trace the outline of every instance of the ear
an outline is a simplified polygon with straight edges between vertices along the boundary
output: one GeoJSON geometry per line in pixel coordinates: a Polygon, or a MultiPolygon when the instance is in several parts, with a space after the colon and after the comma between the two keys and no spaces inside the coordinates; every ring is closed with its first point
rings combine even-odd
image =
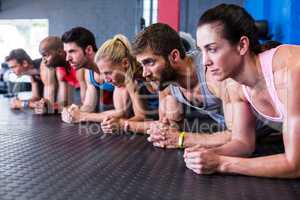
{"type": "Polygon", "coordinates": [[[94,48],[90,45],[88,45],[85,49],[85,54],[90,55],[94,52],[93,49],[94,48]]]}
{"type": "Polygon", "coordinates": [[[125,70],[126,72],[129,67],[129,62],[128,58],[123,58],[122,61],[122,65],[125,70]]]}
{"type": "Polygon", "coordinates": [[[238,51],[240,55],[244,55],[248,52],[250,44],[249,39],[247,36],[242,36],[240,39],[239,43],[237,49],[238,47],[238,51]]]}
{"type": "Polygon", "coordinates": [[[57,53],[59,54],[57,55],[61,55],[64,56],[66,54],[64,50],[62,49],[58,49],[57,53]]]}
{"type": "Polygon", "coordinates": [[[29,64],[27,60],[23,60],[21,64],[23,66],[21,67],[28,68],[29,66],[29,64]]]}
{"type": "Polygon", "coordinates": [[[177,49],[173,49],[169,55],[169,60],[171,64],[175,64],[179,62],[178,61],[180,60],[180,53],[177,49]]]}

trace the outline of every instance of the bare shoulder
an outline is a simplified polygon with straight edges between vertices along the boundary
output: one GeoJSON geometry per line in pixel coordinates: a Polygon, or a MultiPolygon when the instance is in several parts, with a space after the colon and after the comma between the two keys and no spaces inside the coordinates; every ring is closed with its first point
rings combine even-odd
{"type": "Polygon", "coordinates": [[[229,78],[224,81],[222,81],[222,88],[220,96],[221,96],[222,101],[228,102],[237,101],[243,101],[247,100],[245,99],[242,87],[243,86],[234,80],[229,78]]]}
{"type": "Polygon", "coordinates": [[[57,67],[56,70],[56,76],[58,81],[63,82],[64,80],[64,75],[57,67]]]}
{"type": "Polygon", "coordinates": [[[285,69],[292,70],[296,70],[293,68],[300,68],[300,56],[299,58],[300,52],[300,46],[296,45],[281,45],[275,53],[273,59],[273,70],[276,71],[285,69]]]}
{"type": "Polygon", "coordinates": [[[79,81],[84,81],[85,79],[85,69],[83,68],[76,70],[76,76],[79,81]]]}
{"type": "Polygon", "coordinates": [[[83,69],[83,73],[85,82],[90,85],[91,85],[90,79],[89,76],[89,70],[87,69],[83,69]]]}
{"type": "Polygon", "coordinates": [[[171,95],[170,86],[166,87],[164,90],[160,91],[159,92],[159,98],[162,99],[167,96],[170,95],[171,95]]]}
{"type": "Polygon", "coordinates": [[[44,84],[48,84],[54,81],[55,81],[56,77],[55,68],[46,67],[45,65],[41,64],[40,71],[40,73],[41,79],[44,84]]]}
{"type": "Polygon", "coordinates": [[[138,90],[138,82],[136,81],[129,81],[128,84],[127,82],[125,87],[119,89],[127,90],[128,93],[133,94],[137,92],[138,90]]]}

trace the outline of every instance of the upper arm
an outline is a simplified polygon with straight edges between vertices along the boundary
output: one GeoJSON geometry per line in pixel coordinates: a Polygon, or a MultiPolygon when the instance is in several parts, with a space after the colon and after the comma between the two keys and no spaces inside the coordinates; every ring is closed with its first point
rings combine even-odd
{"type": "Polygon", "coordinates": [[[146,112],[146,108],[145,103],[141,98],[138,90],[135,87],[137,86],[134,84],[130,84],[126,87],[129,94],[132,105],[133,111],[134,111],[134,115],[143,118],[145,118],[146,112]]]}
{"type": "Polygon", "coordinates": [[[39,94],[39,87],[38,82],[33,79],[33,77],[31,77],[31,89],[32,97],[30,98],[35,99],[42,97],[42,94],[39,94]]]}
{"type": "Polygon", "coordinates": [[[90,74],[86,73],[88,70],[86,70],[85,73],[85,81],[87,86],[84,101],[82,107],[84,107],[86,110],[88,107],[89,112],[90,111],[94,110],[97,104],[97,89],[90,83],[88,75],[90,74]]]}
{"type": "Polygon", "coordinates": [[[115,87],[113,94],[113,101],[115,110],[117,110],[121,112],[123,116],[126,114],[126,111],[130,110],[130,99],[128,91],[125,89],[121,89],[117,87],[115,87]]]}
{"type": "Polygon", "coordinates": [[[300,89],[299,91],[300,85],[300,62],[296,63],[289,61],[294,64],[292,69],[289,70],[287,80],[287,84],[286,97],[285,106],[286,110],[283,128],[283,135],[286,157],[291,165],[298,170],[300,165],[300,136],[299,132],[300,128],[300,89]]]}
{"type": "Polygon", "coordinates": [[[54,68],[49,68],[42,65],[41,66],[41,79],[44,85],[44,86],[55,85],[56,83],[56,72],[54,68]]]}
{"type": "Polygon", "coordinates": [[[61,73],[58,68],[57,68],[55,72],[56,74],[57,79],[59,82],[64,81],[64,74],[61,73]]]}
{"type": "Polygon", "coordinates": [[[244,144],[249,151],[253,151],[255,147],[255,136],[256,122],[255,117],[251,109],[249,103],[245,99],[241,97],[241,86],[238,84],[226,85],[226,91],[223,95],[224,114],[225,118],[226,124],[232,132],[232,139],[240,142],[244,144]]]}
{"type": "Polygon", "coordinates": [[[162,103],[167,96],[171,95],[170,86],[166,88],[162,91],[159,91],[158,96],[159,94],[159,119],[163,119],[165,116],[165,112],[164,107],[162,103]]]}

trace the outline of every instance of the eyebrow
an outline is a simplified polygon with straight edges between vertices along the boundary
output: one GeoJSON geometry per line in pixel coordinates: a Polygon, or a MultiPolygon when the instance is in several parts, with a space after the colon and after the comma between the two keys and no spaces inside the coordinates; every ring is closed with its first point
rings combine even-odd
{"type": "Polygon", "coordinates": [[[203,47],[205,48],[208,48],[212,45],[217,44],[214,42],[207,44],[203,47]]]}
{"type": "Polygon", "coordinates": [[[75,52],[75,49],[71,49],[67,51],[65,52],[75,52]]]}
{"type": "Polygon", "coordinates": [[[15,65],[9,65],[9,68],[15,68],[17,66],[15,65]]]}
{"type": "Polygon", "coordinates": [[[145,64],[143,65],[150,63],[148,62],[152,62],[156,60],[153,58],[147,58],[140,61],[142,62],[140,63],[145,64]]]}

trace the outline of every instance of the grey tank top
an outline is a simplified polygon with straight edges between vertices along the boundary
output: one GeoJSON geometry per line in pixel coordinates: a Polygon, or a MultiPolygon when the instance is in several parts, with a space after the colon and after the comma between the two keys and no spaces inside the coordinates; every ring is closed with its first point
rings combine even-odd
{"type": "Polygon", "coordinates": [[[196,71],[200,87],[201,96],[203,97],[203,102],[201,107],[193,105],[188,101],[186,99],[182,93],[179,87],[173,84],[170,85],[170,89],[172,96],[173,96],[180,102],[186,105],[195,109],[201,113],[203,114],[207,114],[221,126],[225,128],[226,126],[224,117],[222,109],[222,101],[211,93],[208,88],[205,78],[205,72],[204,68],[202,64],[202,59],[201,55],[199,51],[192,51],[194,52],[189,52],[188,56],[191,56],[194,62],[196,67],[196,71]]]}

